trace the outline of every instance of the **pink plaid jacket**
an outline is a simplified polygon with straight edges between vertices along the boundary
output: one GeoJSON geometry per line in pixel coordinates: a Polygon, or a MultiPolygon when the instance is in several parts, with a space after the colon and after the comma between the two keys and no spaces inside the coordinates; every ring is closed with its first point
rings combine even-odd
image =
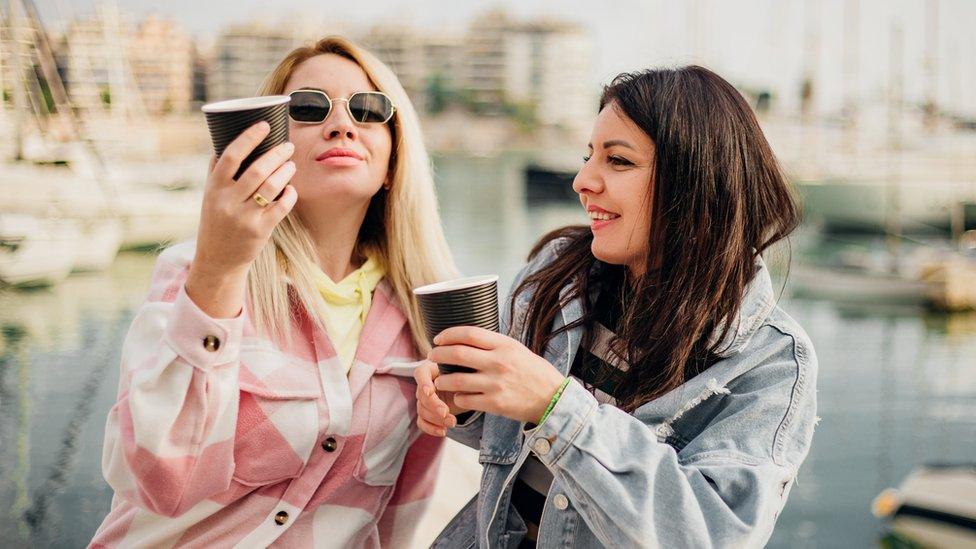
{"type": "Polygon", "coordinates": [[[102,472],[115,491],[111,510],[91,541],[93,547],[179,546],[198,547],[355,547],[402,546],[408,544],[433,490],[442,440],[421,434],[416,427],[412,368],[418,357],[406,320],[386,280],[377,285],[353,366],[347,378],[327,335],[315,328],[300,304],[294,345],[286,349],[256,335],[245,310],[234,319],[213,319],[200,310],[186,295],[184,285],[195,249],[193,242],[172,246],[159,256],[146,302],[137,313],[124,342],[119,394],[107,420],[102,472]]]}

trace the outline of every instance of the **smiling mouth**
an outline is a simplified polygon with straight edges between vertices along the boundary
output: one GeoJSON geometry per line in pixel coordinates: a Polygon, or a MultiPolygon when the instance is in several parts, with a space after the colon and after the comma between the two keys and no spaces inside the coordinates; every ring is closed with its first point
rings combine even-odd
{"type": "Polygon", "coordinates": [[[594,221],[608,221],[619,218],[620,215],[608,212],[590,211],[588,214],[589,218],[594,221]]]}

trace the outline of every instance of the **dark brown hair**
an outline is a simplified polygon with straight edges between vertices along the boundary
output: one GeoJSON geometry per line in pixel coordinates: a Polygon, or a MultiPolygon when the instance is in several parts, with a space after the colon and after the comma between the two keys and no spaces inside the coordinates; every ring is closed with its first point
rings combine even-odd
{"type": "MultiPolygon", "coordinates": [[[[650,207],[651,231],[647,236],[649,255],[644,275],[625,284],[625,304],[613,344],[618,354],[633,365],[620,380],[617,398],[627,412],[671,390],[716,362],[722,341],[730,329],[734,331],[745,288],[754,275],[755,258],[775,242],[788,236],[798,225],[800,216],[793,193],[748,103],[732,85],[710,70],[697,66],[619,74],[604,90],[599,108],[617,108],[652,139],[655,153],[650,207]]],[[[587,226],[571,226],[546,234],[529,253],[530,260],[553,240],[566,240],[555,260],[524,279],[512,294],[513,325],[525,326],[521,341],[540,356],[556,334],[580,325],[591,326],[593,271],[619,268],[598,261],[591,252],[592,233],[587,226]],[[553,321],[561,307],[560,290],[571,285],[567,299],[583,297],[583,318],[554,332],[553,321]],[[532,287],[536,288],[522,322],[514,322],[514,297],[532,287]]]]}

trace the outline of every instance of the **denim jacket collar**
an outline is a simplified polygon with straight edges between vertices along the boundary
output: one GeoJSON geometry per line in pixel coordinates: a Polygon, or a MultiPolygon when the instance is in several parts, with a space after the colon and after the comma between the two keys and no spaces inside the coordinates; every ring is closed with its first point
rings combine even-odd
{"type": "MultiPolygon", "coordinates": [[[[769,272],[762,258],[758,255],[754,264],[755,270],[752,278],[745,290],[743,299],[732,329],[729,330],[718,346],[718,356],[725,358],[738,354],[748,343],[752,337],[774,309],[776,301],[769,272]]],[[[717,340],[724,328],[724,324],[714,330],[710,342],[717,340]]]]}
{"type": "MultiPolygon", "coordinates": [[[[717,356],[724,358],[733,356],[742,350],[775,307],[776,301],[769,272],[762,258],[757,256],[754,266],[755,270],[753,278],[747,285],[741,305],[732,328],[725,334],[717,348],[717,356]]],[[[566,301],[572,286],[567,286],[560,291],[560,301],[566,303],[561,310],[561,318],[557,317],[555,328],[559,328],[579,320],[583,313],[582,303],[579,297],[566,301]]],[[[567,332],[569,338],[568,345],[571,355],[575,354],[575,350],[578,346],[582,335],[581,326],[567,332]]],[[[722,335],[725,325],[724,323],[714,329],[710,342],[715,342],[722,335]]],[[[570,356],[566,371],[571,364],[572,356],[570,356]]]]}

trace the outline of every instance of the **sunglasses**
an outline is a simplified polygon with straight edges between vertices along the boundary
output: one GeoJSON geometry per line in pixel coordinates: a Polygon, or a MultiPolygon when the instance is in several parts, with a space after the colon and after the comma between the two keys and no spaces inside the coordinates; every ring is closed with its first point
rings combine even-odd
{"type": "Polygon", "coordinates": [[[345,99],[331,99],[325,92],[318,90],[297,90],[290,93],[289,112],[290,118],[296,122],[303,123],[316,124],[324,122],[331,112],[334,102],[345,102],[348,114],[356,123],[363,124],[386,123],[391,119],[395,111],[395,107],[391,99],[385,94],[381,92],[357,92],[345,99]]]}

